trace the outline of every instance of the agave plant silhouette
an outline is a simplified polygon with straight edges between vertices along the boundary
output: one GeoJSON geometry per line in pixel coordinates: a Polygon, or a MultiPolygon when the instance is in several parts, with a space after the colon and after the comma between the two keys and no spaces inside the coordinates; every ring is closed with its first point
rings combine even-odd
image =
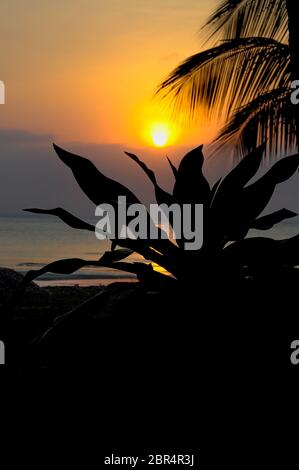
{"type": "MultiPolygon", "coordinates": [[[[202,146],[195,148],[184,157],[177,168],[170,162],[175,178],[173,190],[171,194],[163,190],[158,184],[154,173],[135,154],[127,153],[144,171],[153,184],[158,204],[167,203],[189,204],[201,203],[204,207],[204,241],[201,249],[194,251],[186,251],[180,244],[167,239],[150,240],[138,239],[113,240],[111,251],[105,253],[100,259],[92,261],[75,258],[56,261],[38,270],[29,271],[25,277],[26,283],[47,272],[63,274],[70,274],[85,266],[108,267],[136,274],[140,281],[162,287],[168,284],[198,282],[207,283],[218,278],[220,283],[233,277],[239,279],[256,278],[267,271],[291,269],[299,263],[299,235],[285,240],[277,240],[263,237],[245,238],[251,228],[267,230],[284,219],[298,215],[284,208],[267,215],[261,215],[270,200],[277,185],[285,181],[295,173],[299,165],[299,154],[286,157],[277,162],[261,177],[254,182],[250,182],[259,169],[265,149],[264,143],[242,159],[223,179],[211,188],[202,171],[204,160],[202,146]],[[150,263],[143,262],[135,263],[122,261],[135,251],[150,263]],[[168,276],[154,270],[152,262],[166,269],[173,277],[168,276]]],[[[118,196],[126,196],[129,203],[139,202],[135,195],[126,187],[102,174],[90,160],[68,152],[55,145],[55,150],[60,159],[71,169],[78,184],[89,199],[96,205],[104,203],[117,204],[118,196]]],[[[76,229],[94,231],[95,227],[83,221],[61,208],[49,209],[30,208],[25,210],[32,213],[49,214],[59,217],[63,222],[76,229]]]]}
{"type": "Polygon", "coordinates": [[[222,0],[205,25],[209,32],[208,40],[215,39],[215,46],[189,57],[168,75],[158,88],[158,94],[170,98],[175,112],[187,112],[191,118],[197,118],[205,109],[209,117],[224,117],[227,121],[216,139],[216,148],[223,150],[223,144],[233,146],[237,157],[251,150],[267,139],[268,143],[268,154],[272,152],[287,154],[299,145],[299,110],[290,102],[291,82],[299,79],[299,58],[298,43],[299,37],[297,21],[296,2],[292,0],[222,0]]]}

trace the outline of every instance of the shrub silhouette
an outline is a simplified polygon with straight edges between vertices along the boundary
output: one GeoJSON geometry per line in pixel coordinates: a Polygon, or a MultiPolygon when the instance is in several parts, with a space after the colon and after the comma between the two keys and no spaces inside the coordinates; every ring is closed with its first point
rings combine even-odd
{"type": "MultiPolygon", "coordinates": [[[[161,286],[180,282],[184,284],[193,280],[205,282],[227,279],[251,280],[259,277],[268,271],[292,270],[299,262],[299,235],[285,240],[276,240],[264,237],[245,238],[251,228],[267,230],[283,220],[298,215],[284,208],[270,214],[261,216],[272,196],[277,185],[287,180],[297,171],[299,164],[299,153],[277,161],[262,177],[251,183],[260,166],[265,148],[264,143],[246,156],[222,179],[211,188],[202,171],[204,160],[202,145],[189,152],[181,161],[177,169],[169,160],[174,175],[175,181],[172,193],[168,193],[159,186],[154,173],[136,155],[126,152],[144,171],[154,186],[157,204],[204,204],[204,239],[202,248],[195,251],[185,251],[180,242],[175,243],[168,239],[149,240],[139,239],[129,239],[113,240],[111,250],[107,252],[98,260],[92,261],[75,258],[56,261],[38,270],[29,271],[25,277],[26,283],[47,272],[62,274],[70,274],[85,266],[108,267],[136,274],[139,280],[161,286]],[[135,263],[122,261],[135,251],[150,263],[135,263]],[[151,263],[156,263],[170,273],[171,277],[154,270],[151,263]]],[[[54,145],[57,155],[72,171],[77,182],[82,190],[94,204],[109,203],[116,207],[119,196],[126,196],[128,204],[140,202],[131,191],[121,184],[105,176],[87,159],[68,152],[54,145]]],[[[32,208],[24,210],[29,212],[54,215],[73,228],[94,231],[96,227],[79,219],[63,209],[59,208],[49,210],[32,208]]]]}

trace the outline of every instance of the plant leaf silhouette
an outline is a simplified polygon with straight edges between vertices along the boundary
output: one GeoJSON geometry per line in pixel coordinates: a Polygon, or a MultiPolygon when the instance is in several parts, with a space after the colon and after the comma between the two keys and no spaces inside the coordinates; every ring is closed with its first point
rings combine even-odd
{"type": "Polygon", "coordinates": [[[219,205],[221,211],[225,205],[230,205],[235,197],[237,192],[239,191],[254,177],[260,166],[265,148],[265,144],[263,144],[257,148],[241,160],[226,176],[219,185],[212,204],[213,209],[219,205]]]}
{"type": "Polygon", "coordinates": [[[142,161],[134,154],[129,152],[124,152],[128,156],[140,166],[146,174],[154,186],[155,190],[156,199],[159,205],[164,204],[170,205],[173,203],[173,199],[172,195],[163,190],[158,184],[156,178],[155,174],[152,170],[148,168],[146,164],[142,161]]]}
{"type": "MultiPolygon", "coordinates": [[[[27,272],[24,278],[24,282],[27,283],[48,272],[58,274],[70,274],[86,266],[88,262],[79,258],[72,258],[68,259],[64,259],[53,262],[49,264],[38,270],[31,270],[27,272]]],[[[90,265],[94,265],[95,261],[89,261],[90,265]]]]}
{"type": "MultiPolygon", "coordinates": [[[[134,194],[127,188],[121,184],[105,176],[96,168],[92,162],[87,159],[64,150],[54,144],[54,148],[59,157],[72,171],[76,180],[83,191],[89,198],[93,202],[98,205],[104,203],[108,203],[115,207],[118,207],[118,196],[125,196],[127,206],[135,203],[140,204],[140,202],[134,194]]],[[[167,240],[163,241],[155,240],[151,243],[157,247],[161,247],[161,244],[166,245],[167,240]]],[[[136,249],[140,243],[136,241],[135,245],[136,249]]]]}
{"type": "Polygon", "coordinates": [[[145,263],[135,263],[113,262],[111,257],[111,261],[105,261],[105,258],[97,261],[87,260],[82,259],[78,258],[74,258],[58,260],[51,263],[38,270],[32,270],[28,271],[24,277],[23,282],[26,284],[30,282],[44,274],[48,273],[61,274],[70,274],[75,272],[83,268],[88,266],[113,268],[138,275],[141,275],[147,273],[152,270],[152,266],[145,263]]]}
{"type": "MultiPolygon", "coordinates": [[[[177,245],[168,239],[117,239],[112,241],[112,250],[103,254],[101,259],[93,261],[76,258],[57,261],[36,271],[29,271],[25,278],[25,283],[47,272],[67,274],[86,266],[114,268],[135,274],[142,282],[149,283],[156,288],[178,282],[187,285],[191,279],[195,282],[199,280],[201,284],[213,281],[215,276],[223,282],[239,281],[246,278],[245,272],[261,280],[266,272],[279,273],[287,266],[292,267],[299,264],[299,236],[279,241],[263,237],[245,238],[250,228],[266,230],[285,219],[297,216],[294,212],[283,209],[261,217],[277,185],[289,179],[299,168],[299,153],[280,160],[258,179],[251,183],[259,168],[265,148],[265,143],[254,150],[235,166],[225,178],[218,180],[211,190],[202,170],[204,159],[201,146],[191,151],[182,159],[178,169],[173,192],[173,200],[180,205],[187,203],[193,205],[199,203],[204,204],[204,221],[205,227],[203,248],[192,251],[184,250],[184,238],[177,240],[177,245]],[[122,261],[134,252],[140,254],[144,259],[161,267],[168,273],[154,271],[152,264],[126,262],[122,261]],[[116,251],[116,246],[122,247],[116,251]],[[174,277],[169,278],[169,273],[174,277]]],[[[105,180],[99,194],[95,183],[103,180],[97,169],[85,159],[63,154],[75,174],[81,169],[80,179],[81,185],[85,187],[81,180],[91,174],[92,181],[91,198],[99,198],[105,201],[114,199],[123,189],[117,183],[111,187],[105,180]],[[109,199],[103,192],[108,187],[109,199]]],[[[73,227],[94,230],[92,225],[87,224],[61,208],[55,209],[26,209],[31,212],[55,215],[73,227]]],[[[143,169],[152,182],[156,182],[155,176],[147,166],[136,156],[131,156],[143,169]]],[[[132,196],[134,205],[137,200],[132,196]]]]}
{"type": "Polygon", "coordinates": [[[111,263],[122,260],[122,259],[126,258],[134,253],[134,251],[129,249],[117,249],[119,250],[107,251],[103,254],[103,255],[100,260],[103,263],[111,263]]]}
{"type": "Polygon", "coordinates": [[[254,228],[260,230],[266,230],[270,229],[275,225],[286,219],[295,217],[298,215],[294,212],[289,210],[285,209],[282,209],[262,217],[256,219],[252,226],[252,228],[254,228]]]}
{"type": "Polygon", "coordinates": [[[117,204],[117,200],[119,196],[126,196],[128,204],[140,203],[136,196],[131,191],[121,184],[107,177],[98,170],[92,162],[85,158],[66,151],[54,144],[54,149],[59,157],[72,171],[76,180],[80,187],[87,196],[94,204],[99,205],[103,203],[109,203],[113,205],[117,204]]]}
{"type": "Polygon", "coordinates": [[[73,228],[91,231],[95,231],[95,227],[88,223],[83,221],[62,208],[48,209],[29,208],[27,209],[23,209],[24,211],[32,213],[49,215],[53,215],[59,218],[69,226],[73,228]]]}
{"type": "MultiPolygon", "coordinates": [[[[268,172],[255,182],[245,188],[239,187],[238,182],[235,186],[235,180],[228,175],[225,185],[222,182],[222,192],[220,187],[217,192],[212,205],[210,217],[211,231],[216,238],[214,242],[219,243],[220,240],[238,240],[245,237],[249,229],[254,226],[256,220],[266,207],[272,196],[277,185],[291,177],[295,172],[299,165],[299,155],[296,154],[289,157],[284,158],[274,164],[268,172]],[[231,179],[232,187],[229,185],[231,179]]],[[[254,165],[257,166],[258,157],[254,165]]],[[[251,168],[251,175],[253,172],[253,168],[251,168]]],[[[244,168],[247,168],[245,161],[244,168]]]]}
{"type": "Polygon", "coordinates": [[[214,184],[211,190],[210,199],[210,204],[212,204],[215,196],[217,192],[221,182],[222,182],[223,178],[222,177],[218,179],[214,184]]]}
{"type": "Polygon", "coordinates": [[[257,181],[244,189],[242,197],[243,210],[247,218],[254,218],[258,217],[267,205],[271,198],[277,185],[289,179],[295,172],[298,168],[299,164],[299,153],[285,158],[284,158],[274,164],[270,170],[257,181]]]}
{"type": "Polygon", "coordinates": [[[174,164],[172,162],[168,156],[167,155],[167,159],[171,168],[172,171],[175,179],[176,179],[178,174],[178,170],[174,164]]]}
{"type": "Polygon", "coordinates": [[[210,186],[203,174],[202,169],[204,161],[202,150],[202,145],[187,153],[182,160],[179,166],[177,175],[173,191],[173,194],[175,201],[181,204],[186,203],[192,204],[193,203],[203,203],[207,202],[210,196],[210,186]]]}

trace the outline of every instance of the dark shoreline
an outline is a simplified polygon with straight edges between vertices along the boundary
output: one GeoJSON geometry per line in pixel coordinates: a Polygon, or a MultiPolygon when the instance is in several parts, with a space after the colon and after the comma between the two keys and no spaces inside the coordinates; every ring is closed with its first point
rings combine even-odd
{"type": "Polygon", "coordinates": [[[20,273],[6,268],[0,268],[0,338],[6,340],[12,350],[16,351],[20,351],[33,340],[53,325],[55,319],[77,307],[89,299],[105,290],[108,287],[104,285],[92,286],[53,286],[41,287],[34,283],[30,283],[23,293],[20,289],[23,277],[20,273]]]}

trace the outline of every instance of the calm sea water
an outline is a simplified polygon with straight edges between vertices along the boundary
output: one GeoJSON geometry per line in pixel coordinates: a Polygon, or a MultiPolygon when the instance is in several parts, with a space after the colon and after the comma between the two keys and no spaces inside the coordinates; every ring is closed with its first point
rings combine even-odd
{"type": "MultiPolygon", "coordinates": [[[[70,228],[54,217],[34,216],[10,216],[0,217],[0,266],[11,268],[24,274],[29,270],[36,269],[56,260],[66,258],[82,258],[88,260],[97,260],[106,250],[110,250],[111,242],[98,240],[92,232],[77,230],[70,228]]],[[[70,284],[89,285],[108,284],[119,279],[135,281],[135,276],[119,271],[107,268],[83,268],[82,270],[68,276],[52,274],[47,274],[40,277],[38,283],[42,285],[66,285],[70,284]]],[[[127,258],[131,261],[140,261],[137,255],[127,258]]]]}
{"type": "MultiPolygon", "coordinates": [[[[76,230],[70,228],[54,217],[28,215],[30,216],[0,216],[0,266],[8,267],[23,273],[31,269],[36,269],[58,259],[76,257],[91,260],[97,260],[105,251],[110,249],[110,242],[98,240],[92,232],[76,230]]],[[[108,284],[119,279],[134,281],[135,276],[107,268],[90,268],[83,269],[69,276],[63,276],[52,274],[43,275],[38,282],[42,285],[66,285],[70,284],[89,285],[108,284]]],[[[266,235],[278,239],[285,238],[299,234],[299,216],[286,222],[280,224],[273,229],[267,231],[266,235]]],[[[265,232],[251,231],[251,236],[264,236],[265,232]]],[[[129,258],[133,261],[141,261],[137,255],[129,258]]]]}

